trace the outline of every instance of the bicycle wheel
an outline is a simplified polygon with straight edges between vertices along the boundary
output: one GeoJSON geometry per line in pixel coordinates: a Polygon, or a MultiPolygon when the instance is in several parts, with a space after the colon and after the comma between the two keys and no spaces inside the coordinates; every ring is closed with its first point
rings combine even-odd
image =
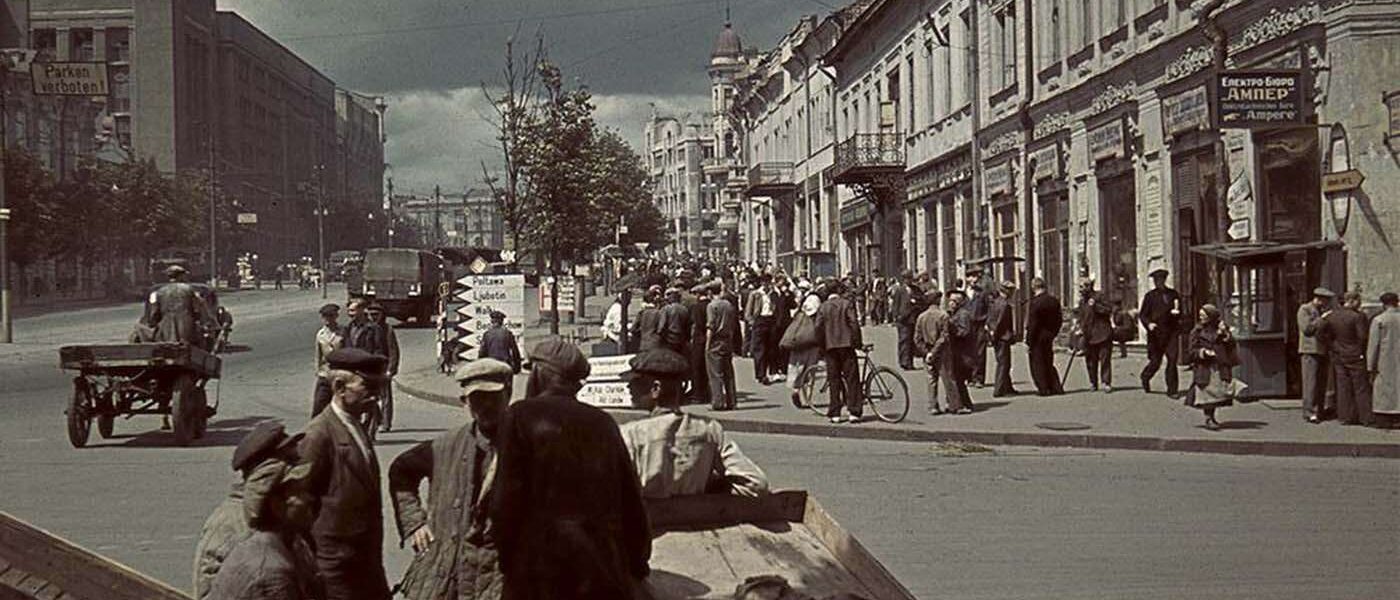
{"type": "Polygon", "coordinates": [[[878,367],[869,373],[864,382],[864,391],[866,400],[874,413],[883,421],[891,423],[901,422],[907,415],[910,407],[909,393],[907,384],[901,375],[888,367],[878,367]]]}
{"type": "Polygon", "coordinates": [[[803,375],[803,381],[800,390],[800,396],[805,405],[814,412],[821,416],[825,416],[829,405],[829,391],[825,365],[819,362],[807,368],[803,375]]]}

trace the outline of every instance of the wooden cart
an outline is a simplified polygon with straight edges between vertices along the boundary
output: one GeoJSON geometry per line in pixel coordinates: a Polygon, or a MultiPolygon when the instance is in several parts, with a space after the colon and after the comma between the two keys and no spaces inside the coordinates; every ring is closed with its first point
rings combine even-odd
{"type": "Polygon", "coordinates": [[[204,435],[208,419],[216,414],[217,402],[209,405],[205,388],[207,382],[220,376],[221,362],[218,357],[188,343],[157,343],[64,346],[60,350],[60,364],[63,369],[79,372],[73,381],[73,392],[66,411],[69,440],[74,447],[81,448],[87,443],[94,420],[102,438],[111,438],[116,417],[140,415],[169,415],[176,442],[183,446],[204,435]]]}
{"type": "Polygon", "coordinates": [[[771,575],[780,576],[798,593],[819,599],[845,592],[873,600],[914,600],[914,596],[849,533],[804,491],[780,491],[758,499],[721,495],[682,496],[660,501],[649,501],[647,507],[654,531],[651,571],[645,586],[652,600],[733,598],[737,588],[750,578],[771,575]]]}

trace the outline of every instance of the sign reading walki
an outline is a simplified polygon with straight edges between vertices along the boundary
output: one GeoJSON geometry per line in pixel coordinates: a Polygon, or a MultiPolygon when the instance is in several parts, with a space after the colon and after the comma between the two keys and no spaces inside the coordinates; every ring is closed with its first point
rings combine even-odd
{"type": "Polygon", "coordinates": [[[1231,70],[1217,74],[1216,101],[1220,128],[1254,128],[1283,126],[1304,123],[1304,114],[1301,71],[1296,70],[1231,70]]]}

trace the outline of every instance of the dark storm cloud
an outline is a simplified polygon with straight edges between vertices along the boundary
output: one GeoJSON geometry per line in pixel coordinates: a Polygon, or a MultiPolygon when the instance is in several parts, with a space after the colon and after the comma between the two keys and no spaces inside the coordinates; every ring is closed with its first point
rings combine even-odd
{"type": "MultiPolygon", "coordinates": [[[[451,2],[422,0],[218,0],[219,8],[238,12],[345,87],[389,97],[389,155],[397,180],[430,187],[434,181],[467,186],[480,177],[479,160],[489,158],[490,128],[478,115],[489,110],[478,91],[481,83],[497,80],[504,44],[513,34],[527,44],[537,30],[545,34],[551,58],[562,66],[566,75],[588,85],[597,98],[599,123],[619,129],[635,143],[652,104],[672,112],[708,110],[708,80],[705,69],[712,46],[725,18],[723,0],[484,0],[451,2]]],[[[841,0],[745,0],[732,3],[732,20],[747,46],[770,47],[805,14],[825,14],[841,0]]]]}

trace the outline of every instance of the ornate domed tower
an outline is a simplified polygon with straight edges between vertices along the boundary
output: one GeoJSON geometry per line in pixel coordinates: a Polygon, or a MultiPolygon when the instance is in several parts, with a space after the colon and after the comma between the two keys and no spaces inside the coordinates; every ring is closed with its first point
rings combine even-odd
{"type": "Polygon", "coordinates": [[[740,38],[733,28],[726,9],[726,21],[716,41],[710,60],[708,71],[711,82],[711,114],[713,121],[714,150],[713,157],[706,165],[705,175],[717,196],[720,214],[716,226],[724,236],[724,246],[732,256],[739,256],[741,247],[740,198],[743,193],[743,132],[735,130],[730,112],[735,99],[737,80],[744,75],[749,66],[750,54],[745,52],[740,38]]]}

